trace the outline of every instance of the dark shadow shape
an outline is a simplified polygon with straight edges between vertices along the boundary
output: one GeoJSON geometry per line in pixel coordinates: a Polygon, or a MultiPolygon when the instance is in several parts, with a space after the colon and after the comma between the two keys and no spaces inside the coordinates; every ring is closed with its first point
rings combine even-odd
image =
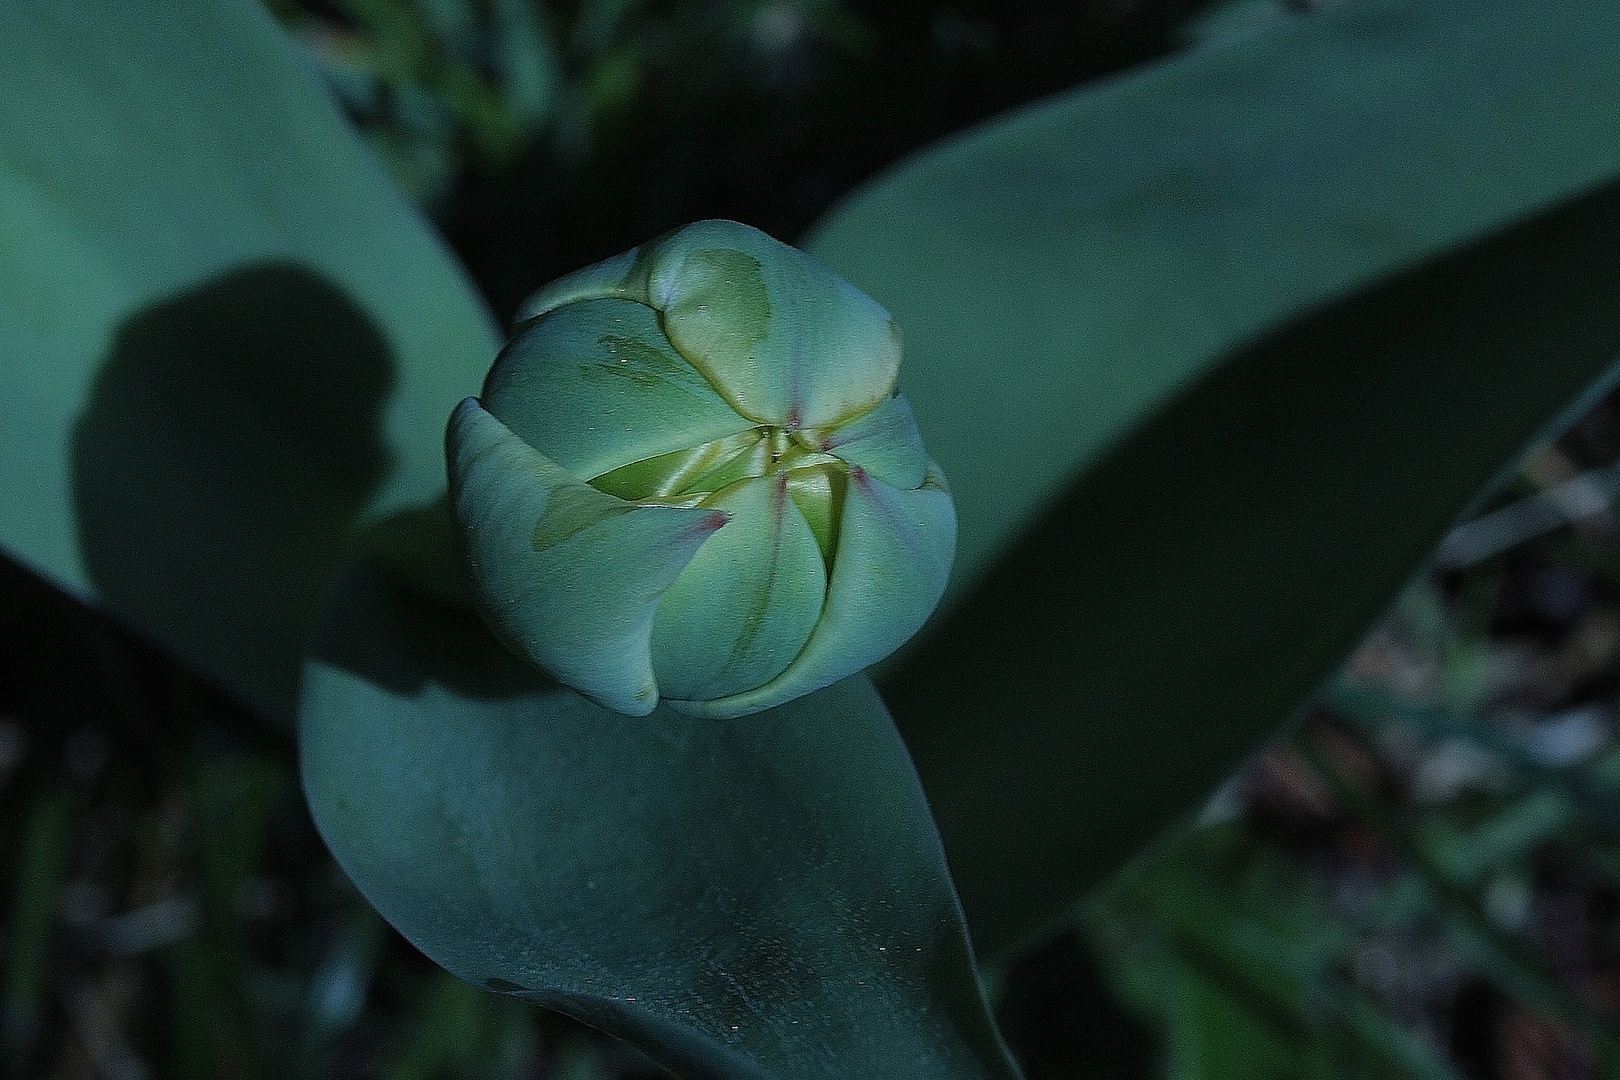
{"type": "MultiPolygon", "coordinates": [[[[371,559],[358,559],[337,576],[326,594],[307,651],[309,658],[361,677],[397,696],[416,697],[431,685],[442,686],[471,701],[490,702],[553,691],[560,685],[542,670],[524,660],[498,640],[475,611],[424,593],[404,576],[380,567],[371,559]],[[409,625],[408,647],[402,647],[401,635],[380,633],[374,624],[384,615],[409,625]]],[[[437,523],[422,526],[425,534],[436,530],[437,523]]],[[[379,528],[392,528],[397,522],[391,518],[379,528]]]]}
{"type": "Polygon", "coordinates": [[[1183,813],[1292,716],[1378,617],[1467,504],[1556,417],[1605,378],[1620,350],[1620,183],[1609,186],[1298,319],[1235,353],[1174,399],[1062,494],[882,687],[929,796],[977,946],[992,956],[1027,938],[1183,813]]]}
{"type": "Polygon", "coordinates": [[[352,522],[383,477],[389,459],[379,431],[382,405],[392,380],[391,354],[380,332],[344,293],[299,265],[275,263],[238,270],[142,312],[122,325],[73,436],[74,492],[84,559],[91,579],[109,609],[274,719],[292,716],[302,651],[322,590],[343,559],[352,522]]]}
{"type": "Polygon", "coordinates": [[[1026,1080],[1063,1080],[1082,1076],[1094,1080],[1147,1080],[1156,1073],[1156,1042],[1150,1030],[1115,1003],[1085,942],[1075,929],[1066,930],[1017,958],[1006,970],[996,1017],[1004,1038],[1022,1066],[1026,1080]]]}

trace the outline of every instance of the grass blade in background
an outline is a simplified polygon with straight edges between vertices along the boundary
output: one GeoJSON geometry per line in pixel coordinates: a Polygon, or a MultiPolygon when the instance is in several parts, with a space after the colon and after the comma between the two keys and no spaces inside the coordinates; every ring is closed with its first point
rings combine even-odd
{"type": "Polygon", "coordinates": [[[1535,10],[1517,4],[1367,0],[1055,101],[922,156],[860,194],[816,229],[811,248],[892,310],[908,338],[902,385],[952,482],[963,524],[954,609],[885,686],[929,794],[978,945],[993,952],[1032,934],[1195,800],[1290,715],[1344,654],[1479,490],[1620,353],[1620,194],[1610,188],[1475,248],[1301,319],[1298,314],[1620,173],[1620,11],[1598,2],[1535,10]]]}
{"type": "Polygon", "coordinates": [[[268,15],[247,0],[188,0],[156,11],[103,2],[67,6],[27,0],[0,8],[0,208],[0,476],[0,545],[80,598],[99,597],[109,608],[265,713],[289,717],[302,643],[319,594],[339,559],[353,517],[428,499],[444,486],[440,434],[450,405],[477,387],[497,343],[483,307],[439,240],[399,196],[298,62],[268,15]]]}
{"type": "Polygon", "coordinates": [[[37,1032],[42,1005],[49,988],[49,952],[55,916],[67,871],[74,810],[69,792],[53,783],[31,797],[23,819],[22,841],[13,855],[16,865],[11,879],[15,882],[4,967],[4,996],[0,1000],[0,1059],[15,1067],[14,1059],[26,1053],[37,1032]]]}
{"type": "Polygon", "coordinates": [[[306,792],[321,832],[347,873],[386,918],[423,952],[475,986],[512,994],[574,1016],[632,1043],[680,1075],[725,1080],[866,1076],[911,1080],[1012,1080],[1016,1076],[989,1018],[939,842],[903,746],[871,686],[860,677],[735,723],[693,720],[662,708],[646,718],[620,716],[532,673],[466,614],[428,604],[363,571],[339,584],[306,683],[299,730],[306,792]]]}

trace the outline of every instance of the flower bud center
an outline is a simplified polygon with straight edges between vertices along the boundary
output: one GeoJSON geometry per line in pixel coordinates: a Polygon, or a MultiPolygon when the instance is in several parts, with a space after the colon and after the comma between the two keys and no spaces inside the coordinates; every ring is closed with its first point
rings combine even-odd
{"type": "Polygon", "coordinates": [[[725,438],[623,466],[588,480],[592,487],[626,501],[652,505],[701,506],[710,504],[728,487],[761,477],[781,476],[793,501],[805,517],[829,562],[836,542],[838,511],[848,479],[848,467],[843,461],[818,449],[818,432],[763,425],[725,438]]]}

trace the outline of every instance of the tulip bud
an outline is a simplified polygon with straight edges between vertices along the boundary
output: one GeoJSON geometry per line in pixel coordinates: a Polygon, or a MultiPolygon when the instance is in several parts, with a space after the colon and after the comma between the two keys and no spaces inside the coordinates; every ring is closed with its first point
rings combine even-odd
{"type": "Polygon", "coordinates": [[[450,420],[447,441],[452,501],[464,536],[481,611],[495,632],[522,656],[607,708],[644,715],[662,699],[683,713],[724,718],[765,709],[826,686],[888,655],[918,631],[944,590],[955,547],[956,513],[942,473],[926,454],[908,404],[896,391],[901,341],[888,312],[815,259],[743,224],[708,220],[556,281],[530,299],[478,398],[463,401],[450,420]]]}

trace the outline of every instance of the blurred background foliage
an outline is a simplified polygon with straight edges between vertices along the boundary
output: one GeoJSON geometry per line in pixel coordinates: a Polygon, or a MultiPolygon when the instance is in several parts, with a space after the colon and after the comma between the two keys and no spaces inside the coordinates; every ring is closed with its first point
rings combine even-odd
{"type": "MultiPolygon", "coordinates": [[[[782,237],[796,237],[831,203],[883,167],[914,149],[1016,105],[1161,55],[1200,31],[1188,19],[1208,5],[1197,0],[973,0],[949,4],[926,0],[277,0],[272,7],[403,188],[430,211],[503,319],[538,285],[686,222],[711,217],[735,217],[782,237]]],[[[1285,14],[1288,8],[1271,2],[1250,12],[1250,20],[1285,14]]]]}
{"type": "MultiPolygon", "coordinates": [[[[1001,1024],[1031,1077],[1552,1079],[1620,1075],[1620,745],[1614,738],[1620,679],[1620,526],[1610,507],[1620,479],[1620,407],[1611,398],[1526,465],[1515,487],[1448,543],[1322,696],[1304,726],[1261,753],[1199,812],[1075,909],[1068,929],[987,974],[1001,1024]]],[[[496,1077],[601,1080],[660,1075],[649,1060],[572,1022],[462,985],[413,952],[353,891],[319,843],[298,794],[292,742],[114,626],[7,562],[0,613],[0,855],[6,876],[0,957],[0,1061],[6,1075],[65,1077],[496,1077]]],[[[1252,0],[1215,6],[1190,0],[890,0],[278,0],[270,6],[404,190],[430,212],[502,318],[540,283],[691,219],[732,216],[791,239],[839,196],[906,152],[1014,105],[1184,47],[1210,47],[1311,6],[1252,0]]]]}

